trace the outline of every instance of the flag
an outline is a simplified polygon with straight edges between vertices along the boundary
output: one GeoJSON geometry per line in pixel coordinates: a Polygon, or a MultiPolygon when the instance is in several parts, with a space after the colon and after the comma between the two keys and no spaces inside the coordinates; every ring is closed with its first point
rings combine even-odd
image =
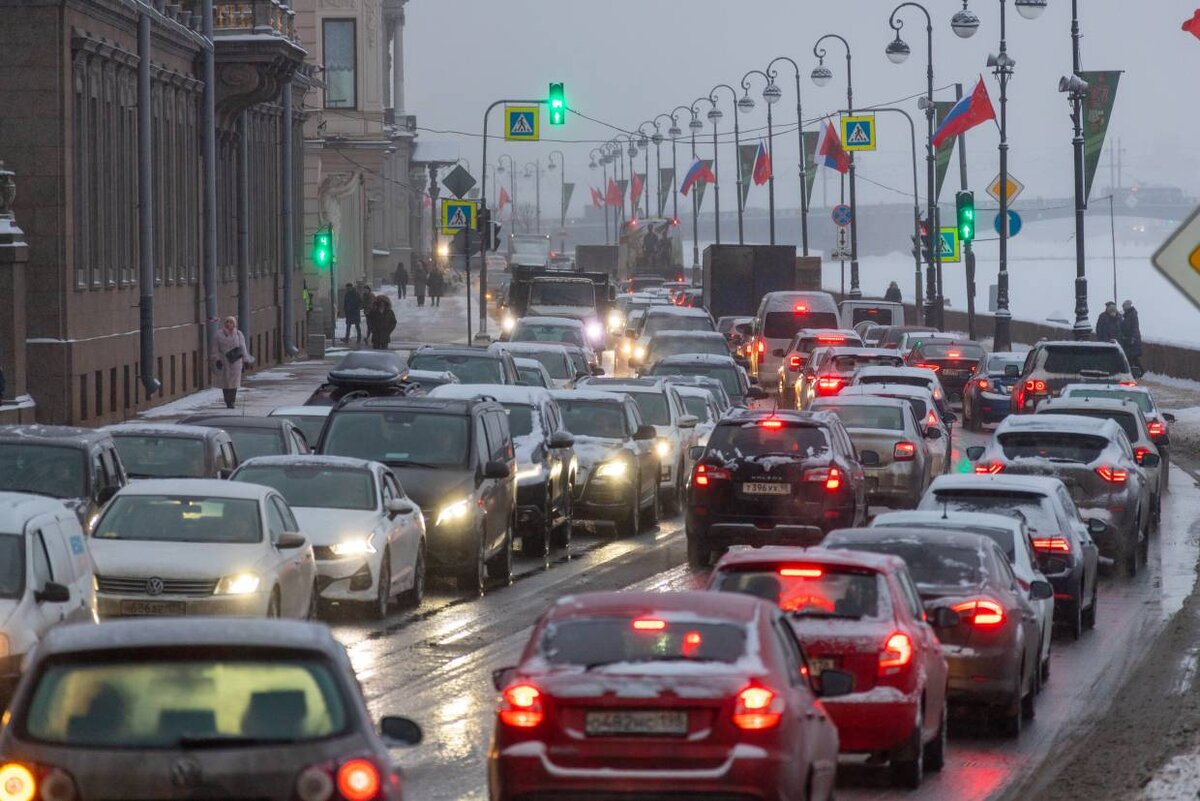
{"type": "Polygon", "coordinates": [[[559,220],[565,221],[575,186],[573,182],[562,182],[561,216],[559,220]]]}
{"type": "Polygon", "coordinates": [[[981,76],[974,90],[967,96],[958,101],[935,132],[932,142],[935,148],[940,146],[947,138],[955,137],[989,120],[994,120],[996,115],[984,82],[981,76]]]}
{"type": "Polygon", "coordinates": [[[817,141],[816,150],[817,164],[837,171],[844,174],[849,172],[850,159],[848,154],[842,147],[838,133],[831,120],[827,119],[822,127],[817,141]]]}
{"type": "Polygon", "coordinates": [[[687,196],[692,186],[698,183],[710,183],[715,184],[717,180],[710,166],[711,162],[703,161],[697,158],[689,168],[682,183],[680,191],[682,195],[687,196]]]}
{"type": "MultiPolygon", "coordinates": [[[[956,138],[948,138],[948,140],[937,147],[935,155],[935,197],[940,198],[941,191],[947,174],[954,148],[956,138]]],[[[956,101],[935,101],[935,126],[940,127],[955,105],[956,101]]]]}
{"type": "Polygon", "coordinates": [[[1200,9],[1197,9],[1193,16],[1182,24],[1182,30],[1190,33],[1200,39],[1200,9]]]}
{"type": "Polygon", "coordinates": [[[633,172],[630,192],[631,204],[635,211],[635,215],[644,185],[645,178],[645,174],[633,172]]]}
{"type": "Polygon", "coordinates": [[[658,195],[658,216],[663,217],[665,213],[666,203],[672,192],[674,179],[674,168],[659,168],[658,184],[659,188],[658,195]]]}
{"type": "Polygon", "coordinates": [[[807,131],[803,133],[803,154],[806,184],[804,191],[806,200],[811,199],[817,171],[816,148],[820,133],[807,131]]]}
{"type": "Polygon", "coordinates": [[[594,187],[590,188],[593,206],[596,208],[604,208],[605,206],[604,199],[599,190],[594,187]]]}
{"type": "Polygon", "coordinates": [[[1083,101],[1084,165],[1085,187],[1084,196],[1085,206],[1090,194],[1113,111],[1117,89],[1122,72],[1118,70],[1111,71],[1082,71],[1079,76],[1089,85],[1083,101]]]}
{"type": "Polygon", "coordinates": [[[508,194],[507,190],[503,187],[501,187],[497,203],[497,211],[501,212],[507,204],[511,203],[511,199],[508,194]]]}
{"type": "Polygon", "coordinates": [[[772,165],[770,155],[763,143],[760,141],[753,168],[753,180],[755,184],[760,186],[769,181],[772,177],[772,165]]]}
{"type": "Polygon", "coordinates": [[[610,177],[607,189],[607,193],[605,199],[605,205],[610,207],[623,208],[624,203],[623,192],[619,189],[617,183],[610,177]]]}
{"type": "Polygon", "coordinates": [[[751,183],[751,177],[758,150],[758,144],[741,144],[738,149],[738,184],[740,189],[741,203],[744,208],[751,183]]]}
{"type": "MultiPolygon", "coordinates": [[[[703,201],[705,196],[705,192],[709,182],[701,180],[696,182],[696,190],[692,197],[695,204],[697,212],[703,209],[703,201]]],[[[713,160],[706,159],[702,162],[705,168],[711,170],[713,164],[713,160]]]]}

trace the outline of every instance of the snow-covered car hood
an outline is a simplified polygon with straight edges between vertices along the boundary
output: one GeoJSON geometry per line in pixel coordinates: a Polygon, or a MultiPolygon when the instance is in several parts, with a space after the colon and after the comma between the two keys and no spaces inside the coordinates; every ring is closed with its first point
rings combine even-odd
{"type": "Polygon", "coordinates": [[[332,545],[354,537],[362,537],[369,536],[383,519],[379,511],[371,510],[366,511],[293,506],[292,509],[303,533],[314,546],[332,545]]]}
{"type": "Polygon", "coordinates": [[[256,568],[265,555],[266,543],[243,544],[211,543],[162,542],[130,540],[106,540],[93,537],[88,541],[97,576],[128,577],[159,577],[177,579],[214,579],[256,568]]]}
{"type": "Polygon", "coordinates": [[[578,464],[578,481],[583,483],[598,465],[624,452],[628,453],[632,451],[622,440],[596,437],[575,435],[574,449],[578,464]]]}

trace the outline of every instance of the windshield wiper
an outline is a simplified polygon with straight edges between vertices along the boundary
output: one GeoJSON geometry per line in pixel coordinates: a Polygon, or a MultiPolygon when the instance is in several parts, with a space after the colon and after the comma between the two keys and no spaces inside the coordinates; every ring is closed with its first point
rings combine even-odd
{"type": "Polygon", "coordinates": [[[388,459],[384,463],[391,465],[432,469],[438,469],[446,465],[438,465],[430,463],[412,460],[398,459],[388,459]]]}
{"type": "Polygon", "coordinates": [[[300,738],[292,737],[251,737],[239,735],[215,735],[185,735],[180,737],[177,742],[178,747],[188,749],[220,748],[230,746],[246,747],[264,745],[292,744],[298,742],[300,738]]]}

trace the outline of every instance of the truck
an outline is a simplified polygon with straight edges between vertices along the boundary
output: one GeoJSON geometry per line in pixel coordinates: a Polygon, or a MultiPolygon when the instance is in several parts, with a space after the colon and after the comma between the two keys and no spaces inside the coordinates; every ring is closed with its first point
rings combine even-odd
{"type": "Polygon", "coordinates": [[[818,257],[796,258],[794,246],[746,245],[709,245],[703,253],[703,304],[715,318],[730,316],[754,316],[761,298],[769,292],[806,290],[813,286],[815,273],[815,288],[819,289],[820,261],[818,257]]]}
{"type": "Polygon", "coordinates": [[[517,319],[527,316],[545,316],[577,319],[584,323],[589,338],[596,347],[603,347],[605,340],[603,323],[615,299],[616,290],[608,273],[593,271],[558,270],[541,267],[528,267],[514,266],[502,312],[502,331],[511,331],[517,319]]]}
{"type": "Polygon", "coordinates": [[[550,236],[541,234],[510,234],[509,239],[510,247],[508,257],[509,268],[523,267],[544,268],[549,266],[552,248],[550,236]]]}
{"type": "Polygon", "coordinates": [[[677,222],[671,219],[632,219],[623,225],[619,233],[617,276],[620,281],[626,281],[634,275],[658,276],[668,281],[683,280],[684,272],[680,231],[677,222]]]}
{"type": "Polygon", "coordinates": [[[584,271],[605,272],[615,279],[617,274],[618,260],[618,246],[612,245],[587,245],[581,244],[575,246],[575,262],[578,269],[584,271]]]}

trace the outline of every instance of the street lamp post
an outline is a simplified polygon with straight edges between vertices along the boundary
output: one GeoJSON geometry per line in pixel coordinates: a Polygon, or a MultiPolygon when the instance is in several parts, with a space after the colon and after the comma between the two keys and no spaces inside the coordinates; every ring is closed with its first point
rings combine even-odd
{"type": "MultiPolygon", "coordinates": [[[[849,115],[854,113],[852,73],[852,56],[850,46],[846,39],[839,35],[830,33],[820,37],[814,45],[813,52],[819,61],[819,66],[812,71],[812,79],[817,86],[827,85],[832,78],[832,71],[824,65],[825,50],[820,44],[827,39],[836,39],[842,43],[846,51],[847,79],[847,108],[849,115]]],[[[857,245],[858,211],[856,200],[856,181],[855,152],[849,151],[849,200],[852,211],[850,230],[851,242],[851,285],[848,297],[855,299],[862,297],[859,279],[859,265],[857,245]]]]}
{"type": "Polygon", "coordinates": [[[560,239],[560,253],[565,252],[565,215],[566,211],[565,178],[565,157],[561,150],[552,150],[548,157],[548,170],[553,171],[558,170],[560,175],[560,225],[559,229],[560,239]],[[557,164],[554,159],[555,154],[559,157],[557,164]]]}
{"type": "MultiPolygon", "coordinates": [[[[733,102],[733,118],[735,141],[735,170],[737,187],[738,229],[738,238],[739,244],[744,244],[744,230],[742,190],[744,176],[742,175],[740,151],[740,128],[738,119],[739,107],[739,100],[736,90],[727,84],[722,83],[714,86],[710,93],[710,99],[713,103],[713,111],[709,113],[711,119],[713,112],[721,114],[716,107],[715,93],[719,89],[729,89],[733,102]]],[[[716,121],[714,121],[714,147],[716,147],[716,121]]],[[[718,115],[717,120],[721,119],[718,115]]]]}
{"type": "Polygon", "coordinates": [[[540,191],[540,181],[541,171],[540,158],[532,162],[527,163],[524,168],[526,178],[531,177],[531,169],[535,182],[535,212],[536,216],[535,227],[536,234],[541,234],[541,216],[540,191]]]}
{"type": "Polygon", "coordinates": [[[720,192],[718,130],[718,124],[724,115],[717,106],[714,98],[709,96],[695,100],[697,103],[703,100],[709,102],[711,107],[707,113],[707,117],[712,124],[714,153],[713,166],[713,173],[717,180],[713,183],[714,201],[714,211],[715,241],[716,245],[721,245],[720,224],[720,192]]]}
{"type": "Polygon", "coordinates": [[[649,137],[642,130],[645,125],[653,125],[653,123],[646,121],[639,125],[637,131],[639,135],[637,142],[644,156],[644,177],[642,189],[644,217],[649,218],[649,187],[650,183],[649,162],[649,148],[651,141],[649,137]]]}
{"type": "MultiPolygon", "coordinates": [[[[699,266],[698,231],[699,204],[695,189],[691,192],[692,208],[693,242],[693,272],[699,266]]],[[[696,104],[702,100],[698,98],[689,108],[691,115],[689,123],[689,129],[691,133],[691,151],[693,163],[697,158],[696,135],[703,127],[703,123],[699,118],[699,114],[696,104]]],[[[719,233],[716,241],[719,243],[719,233]]],[[[714,168],[716,164],[714,155],[714,168]]]]}
{"type": "Polygon", "coordinates": [[[689,112],[693,120],[697,119],[694,112],[689,106],[678,106],[670,112],[671,125],[667,132],[671,140],[672,156],[672,189],[673,219],[677,225],[679,219],[678,210],[678,181],[677,158],[677,141],[682,135],[682,130],[679,126],[676,112],[683,110],[689,112]]]}
{"type": "Polygon", "coordinates": [[[1089,85],[1082,78],[1080,43],[1081,33],[1078,12],[1078,0],[1072,0],[1072,21],[1071,28],[1073,59],[1073,75],[1069,78],[1061,78],[1059,85],[1060,91],[1067,93],[1071,102],[1074,133],[1072,142],[1073,150],[1075,190],[1075,243],[1076,247],[1075,318],[1073,333],[1075,340],[1086,340],[1091,338],[1091,326],[1089,321],[1088,290],[1085,266],[1085,217],[1087,203],[1084,164],[1083,104],[1089,85]]]}
{"type": "Polygon", "coordinates": [[[752,69],[745,74],[741,82],[745,95],[739,102],[739,107],[747,111],[752,110],[754,106],[754,102],[748,94],[750,84],[749,77],[756,74],[762,76],[766,83],[762,95],[767,105],[767,148],[768,156],[771,166],[771,173],[768,180],[769,208],[769,241],[772,246],[776,243],[775,199],[774,190],[773,126],[773,106],[781,97],[782,93],[774,83],[770,75],[761,70],[752,69]]]}
{"type": "MultiPolygon", "coordinates": [[[[777,74],[773,67],[776,62],[785,61],[793,66],[795,73],[797,127],[799,147],[801,210],[802,255],[809,256],[808,222],[808,199],[807,167],[804,149],[804,131],[801,92],[801,74],[798,64],[788,56],[781,56],[772,60],[768,65],[766,72],[773,81],[777,74]]],[[[772,161],[772,183],[774,179],[774,161],[772,161]]]]}

